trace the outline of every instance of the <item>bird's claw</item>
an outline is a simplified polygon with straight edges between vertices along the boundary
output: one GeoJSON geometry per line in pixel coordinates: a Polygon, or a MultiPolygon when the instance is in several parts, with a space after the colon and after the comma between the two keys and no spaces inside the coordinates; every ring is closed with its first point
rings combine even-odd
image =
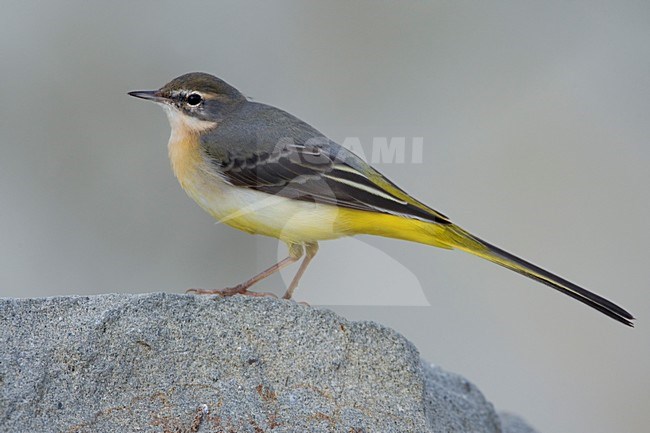
{"type": "Polygon", "coordinates": [[[207,289],[191,288],[185,291],[186,294],[192,293],[198,295],[215,295],[223,297],[228,297],[236,295],[240,295],[254,297],[270,297],[277,298],[277,295],[270,292],[258,292],[250,291],[245,287],[239,285],[230,288],[220,289],[207,289]]]}

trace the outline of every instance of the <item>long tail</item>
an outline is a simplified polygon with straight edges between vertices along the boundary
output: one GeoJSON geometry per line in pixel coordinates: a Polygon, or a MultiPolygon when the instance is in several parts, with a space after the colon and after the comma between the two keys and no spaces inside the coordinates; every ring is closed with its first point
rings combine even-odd
{"type": "Polygon", "coordinates": [[[339,209],[339,214],[344,225],[350,233],[355,234],[363,233],[411,241],[448,249],[458,249],[485,259],[549,286],[575,299],[628,326],[633,327],[634,317],[627,311],[604,298],[505,251],[478,238],[452,223],[441,224],[426,222],[394,215],[353,210],[339,209]]]}
{"type": "Polygon", "coordinates": [[[469,253],[485,259],[549,286],[571,297],[630,327],[634,326],[633,322],[634,318],[629,312],[606,299],[545,270],[482,240],[472,235],[456,225],[451,224],[445,227],[447,233],[446,240],[449,246],[469,253]]]}

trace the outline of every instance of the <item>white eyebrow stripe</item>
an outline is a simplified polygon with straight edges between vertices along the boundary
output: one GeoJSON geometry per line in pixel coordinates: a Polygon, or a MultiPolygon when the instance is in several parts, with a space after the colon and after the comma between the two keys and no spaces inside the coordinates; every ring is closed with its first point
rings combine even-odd
{"type": "Polygon", "coordinates": [[[345,179],[339,178],[326,174],[323,176],[328,178],[347,185],[352,187],[372,194],[395,202],[403,205],[407,205],[408,203],[404,201],[398,199],[378,189],[374,188],[352,181],[345,179]]]}

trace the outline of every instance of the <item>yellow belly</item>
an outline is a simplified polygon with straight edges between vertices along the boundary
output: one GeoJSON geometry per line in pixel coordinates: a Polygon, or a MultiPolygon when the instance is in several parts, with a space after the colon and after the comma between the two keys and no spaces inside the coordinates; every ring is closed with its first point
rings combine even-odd
{"type": "Polygon", "coordinates": [[[200,206],[220,222],[249,233],[270,236],[289,242],[304,242],[338,238],[346,234],[337,223],[339,211],[336,207],[301,201],[275,196],[246,188],[236,187],[219,180],[195,179],[185,183],[185,190],[200,206]]]}
{"type": "Polygon", "coordinates": [[[329,205],[296,200],[226,184],[222,180],[201,178],[185,183],[185,190],[196,202],[216,219],[230,226],[249,233],[270,236],[289,242],[309,242],[332,239],[359,234],[367,234],[394,238],[423,243],[449,249],[448,234],[444,226],[388,214],[341,208],[329,205]]]}

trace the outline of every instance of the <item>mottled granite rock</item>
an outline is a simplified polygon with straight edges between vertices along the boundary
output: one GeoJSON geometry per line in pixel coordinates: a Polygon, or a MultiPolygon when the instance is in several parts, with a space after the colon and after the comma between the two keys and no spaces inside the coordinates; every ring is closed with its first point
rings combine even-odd
{"type": "Polygon", "coordinates": [[[330,311],[270,298],[231,297],[226,299],[187,295],[151,294],[33,299],[0,299],[0,431],[5,432],[262,432],[463,432],[533,433],[523,421],[509,415],[499,416],[476,388],[465,379],[422,362],[412,344],[392,330],[370,322],[350,322],[330,311]]]}

